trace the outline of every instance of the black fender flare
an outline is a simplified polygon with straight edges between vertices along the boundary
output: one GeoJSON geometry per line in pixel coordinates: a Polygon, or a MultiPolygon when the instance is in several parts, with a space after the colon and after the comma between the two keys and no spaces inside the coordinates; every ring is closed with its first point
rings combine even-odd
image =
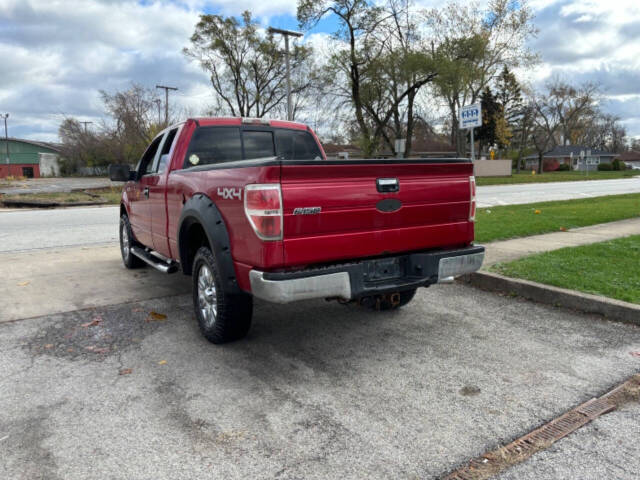
{"type": "Polygon", "coordinates": [[[213,201],[206,195],[200,193],[192,196],[184,205],[179,219],[177,240],[179,256],[183,272],[186,276],[192,274],[192,259],[189,259],[187,232],[192,225],[197,223],[202,227],[215,257],[228,293],[240,293],[232,258],[228,231],[222,215],[213,201]]]}

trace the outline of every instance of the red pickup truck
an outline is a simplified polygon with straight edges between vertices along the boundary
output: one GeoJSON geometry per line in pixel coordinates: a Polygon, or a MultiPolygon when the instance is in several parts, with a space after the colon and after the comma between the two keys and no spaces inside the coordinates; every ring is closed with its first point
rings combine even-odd
{"type": "Polygon", "coordinates": [[[411,301],[418,287],[426,286],[480,269],[484,256],[484,247],[474,245],[475,187],[472,164],[466,159],[386,159],[328,160],[314,132],[303,124],[273,120],[230,118],[196,118],[164,129],[151,143],[133,171],[128,165],[110,165],[110,178],[115,181],[125,181],[120,210],[120,242],[123,261],[128,269],[148,264],[166,273],[181,272],[192,276],[194,310],[204,337],[216,344],[245,337],[251,325],[253,297],[280,303],[316,298],[335,299],[344,302],[354,301],[379,309],[397,308],[411,301]]]}

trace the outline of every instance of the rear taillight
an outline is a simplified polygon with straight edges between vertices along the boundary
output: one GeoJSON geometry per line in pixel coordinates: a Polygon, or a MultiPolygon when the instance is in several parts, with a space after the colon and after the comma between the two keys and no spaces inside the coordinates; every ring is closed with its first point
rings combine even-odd
{"type": "Polygon", "coordinates": [[[268,241],[281,240],[283,219],[281,188],[279,184],[252,184],[245,187],[244,203],[245,213],[250,223],[256,234],[260,239],[268,241]]]}
{"type": "Polygon", "coordinates": [[[470,199],[469,222],[475,222],[476,208],[476,185],[474,176],[469,176],[470,190],[470,199]]]}

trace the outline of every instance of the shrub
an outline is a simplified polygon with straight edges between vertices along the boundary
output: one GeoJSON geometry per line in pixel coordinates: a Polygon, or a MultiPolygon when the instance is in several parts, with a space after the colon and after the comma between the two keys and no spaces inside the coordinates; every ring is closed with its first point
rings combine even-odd
{"type": "Polygon", "coordinates": [[[611,171],[613,168],[611,163],[600,163],[597,168],[599,172],[600,171],[611,171]]]}
{"type": "Polygon", "coordinates": [[[620,171],[625,169],[625,164],[621,160],[616,158],[612,163],[612,169],[616,171],[620,171]]]}
{"type": "Polygon", "coordinates": [[[571,169],[571,167],[567,164],[563,163],[558,166],[557,171],[570,171],[571,169]]]}

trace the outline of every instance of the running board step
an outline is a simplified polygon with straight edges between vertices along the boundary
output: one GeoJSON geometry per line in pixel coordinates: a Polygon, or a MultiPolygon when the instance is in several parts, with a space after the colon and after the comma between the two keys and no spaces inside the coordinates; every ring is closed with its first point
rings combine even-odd
{"type": "Polygon", "coordinates": [[[145,250],[137,246],[133,246],[131,249],[131,253],[145,262],[156,269],[164,273],[169,274],[174,273],[178,271],[178,264],[175,262],[167,263],[156,257],[145,250]]]}

